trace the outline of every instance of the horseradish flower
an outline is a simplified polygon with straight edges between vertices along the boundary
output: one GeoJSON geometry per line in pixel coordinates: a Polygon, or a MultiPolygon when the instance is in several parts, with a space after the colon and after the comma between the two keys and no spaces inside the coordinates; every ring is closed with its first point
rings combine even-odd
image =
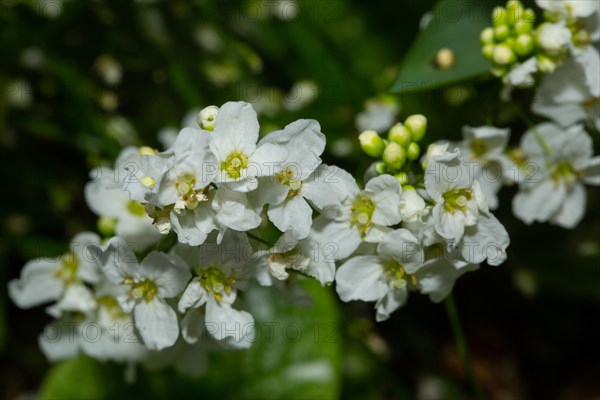
{"type": "Polygon", "coordinates": [[[423,252],[417,239],[407,229],[401,229],[387,233],[377,247],[377,255],[361,255],[350,258],[339,268],[336,274],[336,289],[341,300],[346,302],[354,300],[376,301],[377,321],[382,321],[389,318],[390,314],[405,303],[408,292],[408,286],[416,284],[413,274],[419,270],[424,261],[423,252]]]}
{"type": "Polygon", "coordinates": [[[259,146],[268,143],[280,145],[287,150],[288,155],[280,172],[273,177],[267,177],[259,179],[259,187],[255,194],[257,204],[261,207],[265,203],[269,204],[267,215],[276,227],[283,232],[291,231],[297,239],[305,239],[309,234],[312,223],[312,209],[309,202],[319,209],[336,203],[338,199],[330,184],[335,178],[335,170],[324,165],[320,167],[321,161],[320,157],[325,147],[325,136],[321,133],[319,124],[313,120],[299,120],[286,126],[283,130],[270,133],[260,141],[259,146]]]}
{"type": "Polygon", "coordinates": [[[317,241],[323,243],[337,243],[338,249],[334,259],[343,259],[351,255],[362,241],[375,243],[379,241],[386,232],[391,231],[388,227],[399,223],[401,219],[399,209],[402,189],[397,179],[389,175],[382,175],[369,180],[364,190],[360,190],[352,176],[341,169],[336,174],[335,190],[342,195],[343,199],[340,204],[325,207],[320,215],[313,223],[312,237],[317,241]]]}
{"type": "Polygon", "coordinates": [[[137,329],[146,346],[150,349],[159,350],[173,345],[179,335],[179,327],[176,313],[166,300],[175,297],[180,294],[191,277],[190,273],[186,265],[177,257],[154,251],[149,253],[139,265],[130,245],[121,238],[115,237],[110,240],[104,248],[95,247],[95,251],[98,263],[109,281],[114,284],[129,287],[127,292],[117,297],[120,307],[127,313],[133,312],[134,320],[137,329]]]}
{"type": "Polygon", "coordinates": [[[69,245],[70,252],[57,259],[51,259],[41,258],[30,261],[23,268],[20,279],[10,281],[8,287],[10,297],[19,308],[28,308],[59,299],[69,286],[84,283],[94,283],[98,281],[100,276],[93,255],[90,251],[93,247],[100,244],[100,239],[96,234],[87,232],[76,235],[69,245]]]}
{"type": "Polygon", "coordinates": [[[205,328],[216,340],[225,341],[232,346],[242,348],[250,347],[254,338],[254,318],[247,312],[234,309],[233,304],[237,297],[237,292],[244,289],[249,279],[253,276],[254,270],[251,266],[254,259],[254,254],[246,234],[227,230],[220,245],[209,241],[200,247],[193,247],[178,245],[175,249],[175,253],[181,256],[194,270],[196,274],[187,286],[178,303],[178,308],[181,313],[185,313],[182,323],[182,336],[189,343],[195,343],[205,328]]]}
{"type": "Polygon", "coordinates": [[[142,154],[150,154],[154,151],[146,147],[139,149],[132,147],[128,147],[122,150],[115,163],[115,169],[105,168],[96,168],[90,172],[91,181],[86,184],[84,191],[86,201],[91,210],[101,218],[99,222],[100,228],[104,224],[109,224],[107,235],[115,234],[130,242],[136,243],[141,250],[158,241],[161,237],[152,224],[152,219],[146,215],[144,207],[140,202],[130,199],[129,193],[122,188],[125,181],[131,178],[131,174],[125,171],[125,168],[138,168],[142,154]],[[110,225],[115,225],[112,230],[110,225]]]}
{"type": "Polygon", "coordinates": [[[337,251],[337,245],[334,243],[321,243],[316,241],[311,237],[301,240],[297,240],[289,230],[280,237],[273,247],[269,251],[267,261],[268,268],[272,276],[279,280],[284,280],[288,278],[289,274],[287,270],[294,270],[315,278],[323,285],[329,284],[334,280],[335,270],[335,266],[334,257],[337,251]]]}
{"type": "Polygon", "coordinates": [[[521,183],[519,192],[513,199],[513,213],[528,225],[536,221],[542,222],[547,221],[566,228],[574,228],[584,216],[586,205],[586,194],[583,183],[600,186],[600,156],[593,157],[592,140],[581,125],[575,125],[565,130],[551,123],[544,123],[527,132],[523,137],[521,144],[521,152],[532,159],[537,160],[538,169],[534,177],[521,183]]]}
{"type": "Polygon", "coordinates": [[[509,139],[510,134],[508,129],[503,129],[485,126],[481,127],[475,127],[465,126],[463,129],[463,141],[457,144],[465,160],[474,167],[474,178],[479,184],[490,209],[494,209],[498,207],[498,202],[497,193],[502,186],[503,180],[503,167],[509,163],[508,158],[503,154],[509,139]]]}
{"type": "Polygon", "coordinates": [[[425,173],[425,184],[427,192],[436,204],[432,211],[436,232],[447,240],[457,243],[461,240],[466,226],[472,226],[476,224],[480,212],[488,213],[488,207],[478,182],[474,181],[474,171],[465,164],[460,156],[459,150],[440,156],[432,157],[427,165],[425,173]]]}
{"type": "Polygon", "coordinates": [[[537,30],[537,45],[548,54],[553,56],[557,56],[568,50],[568,46],[571,42],[572,35],[571,31],[567,28],[565,23],[561,21],[557,23],[552,23],[546,22],[539,26],[537,30]]]}
{"type": "Polygon", "coordinates": [[[256,113],[249,103],[241,102],[228,102],[221,107],[217,115],[210,148],[218,160],[216,164],[218,172],[215,178],[215,182],[225,184],[232,190],[246,192],[256,189],[258,183],[257,178],[264,176],[274,176],[281,170],[282,164],[287,156],[287,151],[282,147],[272,143],[256,144],[259,136],[259,126],[256,113]]]}

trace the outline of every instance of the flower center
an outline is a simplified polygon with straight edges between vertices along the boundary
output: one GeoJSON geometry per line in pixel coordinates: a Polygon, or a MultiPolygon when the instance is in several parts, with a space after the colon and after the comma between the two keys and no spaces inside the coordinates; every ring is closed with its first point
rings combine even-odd
{"type": "Polygon", "coordinates": [[[447,192],[443,195],[444,201],[444,207],[449,213],[453,214],[458,210],[466,213],[467,209],[466,208],[468,201],[473,198],[473,192],[468,189],[456,189],[451,191],[447,192]]]}
{"type": "Polygon", "coordinates": [[[297,178],[295,170],[292,166],[288,166],[276,175],[276,178],[279,183],[290,187],[290,189],[286,198],[286,199],[290,199],[298,195],[302,187],[303,181],[297,178]]]}
{"type": "Polygon", "coordinates": [[[186,173],[179,176],[175,183],[176,188],[180,196],[180,200],[176,202],[174,209],[178,213],[186,208],[192,210],[196,208],[200,202],[208,200],[207,191],[208,193],[209,188],[208,186],[202,189],[195,189],[196,179],[194,175],[186,173]]]}
{"type": "Polygon", "coordinates": [[[236,283],[236,279],[231,276],[227,276],[224,271],[217,267],[210,267],[202,270],[198,270],[198,279],[203,288],[209,293],[212,293],[214,297],[217,301],[222,301],[222,292],[230,293],[234,284],[236,283]]]}
{"type": "Polygon", "coordinates": [[[146,302],[150,302],[154,298],[158,292],[158,288],[155,282],[151,280],[145,280],[137,283],[131,278],[126,278],[123,282],[123,284],[130,285],[131,288],[128,293],[130,296],[136,299],[142,299],[146,302]]]}
{"type": "Polygon", "coordinates": [[[353,202],[351,208],[351,217],[350,222],[359,228],[360,233],[364,236],[369,228],[370,228],[372,215],[375,209],[375,205],[372,200],[367,197],[363,196],[358,196],[353,202]]]}
{"type": "Polygon", "coordinates": [[[73,253],[67,253],[61,257],[60,262],[60,267],[53,272],[55,276],[62,279],[65,285],[73,283],[77,280],[78,260],[73,253]]]}
{"type": "Polygon", "coordinates": [[[136,201],[132,200],[130,200],[127,205],[127,210],[133,215],[138,216],[136,217],[141,217],[146,215],[144,205],[136,201]]]}
{"type": "Polygon", "coordinates": [[[113,320],[121,319],[127,317],[127,313],[123,312],[115,298],[110,296],[98,297],[97,301],[98,305],[106,309],[113,320]]]}
{"type": "Polygon", "coordinates": [[[557,183],[562,180],[568,185],[572,184],[579,178],[580,174],[576,171],[575,171],[570,163],[565,161],[560,161],[556,166],[553,171],[551,175],[553,180],[557,183]]]}
{"type": "Polygon", "coordinates": [[[235,152],[230,154],[224,162],[221,162],[220,167],[221,170],[226,172],[229,177],[233,179],[239,179],[243,170],[247,168],[248,159],[245,155],[239,152],[235,152]]]}
{"type": "Polygon", "coordinates": [[[470,143],[470,147],[473,157],[471,158],[479,158],[485,154],[486,152],[487,154],[488,149],[487,145],[481,140],[474,140],[470,143]]]}
{"type": "Polygon", "coordinates": [[[408,284],[415,285],[417,284],[417,279],[415,275],[407,274],[402,265],[398,262],[394,260],[387,260],[383,262],[385,270],[386,276],[388,280],[391,284],[394,289],[398,289],[406,287],[408,284]]]}

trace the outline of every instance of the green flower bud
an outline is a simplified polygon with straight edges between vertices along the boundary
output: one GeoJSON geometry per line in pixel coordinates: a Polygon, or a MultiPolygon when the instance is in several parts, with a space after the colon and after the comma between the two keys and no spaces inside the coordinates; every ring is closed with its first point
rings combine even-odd
{"type": "Polygon", "coordinates": [[[409,130],[401,123],[396,123],[390,130],[388,134],[388,141],[397,143],[403,147],[407,147],[411,141],[411,135],[409,130]]]}
{"type": "Polygon", "coordinates": [[[523,14],[521,19],[515,23],[514,28],[517,34],[530,33],[533,29],[535,22],[535,14],[534,10],[527,8],[529,9],[523,10],[523,14]]]}
{"type": "Polygon", "coordinates": [[[483,46],[484,45],[489,44],[493,44],[494,42],[494,29],[491,27],[487,27],[481,32],[480,36],[480,40],[483,46]]]}
{"type": "Polygon", "coordinates": [[[425,116],[418,114],[412,115],[407,118],[405,122],[405,126],[409,129],[412,140],[416,142],[420,141],[424,136],[426,131],[427,125],[427,120],[425,116]]]}
{"type": "Polygon", "coordinates": [[[383,160],[388,168],[393,171],[397,171],[401,169],[406,161],[406,150],[399,144],[394,142],[390,142],[385,148],[383,152],[383,160]]]}
{"type": "Polygon", "coordinates": [[[438,68],[444,70],[450,69],[454,65],[455,61],[455,56],[453,51],[447,48],[443,48],[436,53],[435,63],[438,68]]]}
{"type": "Polygon", "coordinates": [[[103,236],[108,237],[114,236],[117,222],[118,222],[116,218],[108,217],[100,217],[97,222],[97,226],[98,230],[103,236]]]}
{"type": "Polygon", "coordinates": [[[404,172],[401,172],[393,176],[399,181],[400,185],[405,185],[407,184],[409,180],[408,176],[409,175],[404,172]]]}
{"type": "Polygon", "coordinates": [[[513,25],[522,18],[524,9],[522,3],[517,0],[509,0],[506,6],[506,22],[511,25],[513,25]]]}
{"type": "Polygon", "coordinates": [[[499,44],[494,47],[493,54],[492,58],[494,63],[503,66],[509,65],[515,62],[516,58],[515,54],[512,49],[512,48],[505,44],[499,44]]]}
{"type": "Polygon", "coordinates": [[[494,66],[493,68],[492,66],[491,73],[492,75],[499,78],[505,75],[507,71],[507,68],[502,66],[494,66]]]}
{"type": "Polygon", "coordinates": [[[485,44],[487,45],[483,46],[482,51],[483,56],[488,59],[491,60],[493,56],[494,44],[485,44]]]}
{"type": "Polygon", "coordinates": [[[572,39],[575,46],[577,46],[581,47],[589,45],[591,41],[591,34],[587,31],[585,29],[581,29],[574,34],[572,39]]]}
{"type": "Polygon", "coordinates": [[[199,113],[197,120],[198,125],[203,129],[213,131],[219,109],[218,107],[213,105],[214,106],[209,106],[201,110],[199,113]]]}
{"type": "Polygon", "coordinates": [[[415,142],[413,142],[408,146],[407,151],[407,156],[408,160],[413,161],[417,159],[420,155],[420,149],[419,145],[415,142]]]}
{"type": "Polygon", "coordinates": [[[387,168],[384,162],[382,161],[378,161],[380,162],[375,163],[374,168],[375,172],[379,175],[381,175],[387,173],[387,168]]]}
{"type": "Polygon", "coordinates": [[[494,39],[499,42],[501,42],[508,38],[510,34],[510,28],[506,25],[499,25],[501,26],[496,26],[494,29],[494,39]]]}
{"type": "Polygon", "coordinates": [[[507,10],[500,6],[493,8],[492,15],[492,23],[494,27],[501,26],[506,24],[507,10]]]}
{"type": "Polygon", "coordinates": [[[385,146],[383,139],[376,132],[372,130],[368,130],[363,132],[359,135],[359,139],[362,150],[368,155],[376,158],[381,156],[385,146]]]}
{"type": "Polygon", "coordinates": [[[534,40],[532,36],[528,34],[522,34],[517,37],[515,42],[514,47],[515,52],[518,56],[523,57],[529,54],[533,51],[534,45],[534,40]]]}
{"type": "Polygon", "coordinates": [[[540,72],[549,74],[554,72],[555,68],[556,70],[557,65],[554,61],[547,57],[543,55],[538,55],[537,60],[537,65],[540,72]]]}

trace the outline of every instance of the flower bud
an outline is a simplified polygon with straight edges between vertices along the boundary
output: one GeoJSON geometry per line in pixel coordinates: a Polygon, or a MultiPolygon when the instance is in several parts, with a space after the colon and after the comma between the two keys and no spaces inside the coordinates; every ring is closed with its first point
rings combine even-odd
{"type": "Polygon", "coordinates": [[[420,154],[420,149],[419,145],[415,142],[411,142],[407,149],[407,156],[408,160],[413,161],[419,158],[420,154]]]}
{"type": "Polygon", "coordinates": [[[197,122],[201,128],[206,130],[213,131],[216,119],[219,109],[217,106],[212,105],[202,109],[199,113],[197,122]]]}
{"type": "Polygon", "coordinates": [[[423,169],[426,169],[427,165],[432,157],[440,156],[446,154],[447,152],[448,147],[448,143],[440,144],[436,144],[434,143],[429,145],[426,155],[425,160],[423,163],[423,169]]]}
{"type": "Polygon", "coordinates": [[[509,25],[513,25],[522,18],[524,9],[520,1],[516,0],[511,0],[507,2],[506,9],[506,21],[509,25]]]}
{"type": "Polygon", "coordinates": [[[455,63],[455,56],[453,51],[447,48],[443,48],[437,52],[435,60],[435,64],[439,69],[444,70],[450,69],[455,63]]]}
{"type": "Polygon", "coordinates": [[[402,168],[406,160],[406,150],[399,144],[394,142],[390,142],[385,148],[383,152],[383,160],[388,168],[393,171],[397,171],[402,168]]]}
{"type": "Polygon", "coordinates": [[[543,55],[538,55],[537,59],[537,63],[538,69],[540,72],[549,74],[553,73],[557,66],[557,64],[552,60],[550,58],[543,55]]]}
{"type": "Polygon", "coordinates": [[[146,146],[143,146],[139,148],[138,152],[140,156],[149,155],[156,155],[158,152],[150,147],[146,146]]]}
{"type": "Polygon", "coordinates": [[[493,66],[490,72],[491,72],[492,75],[499,78],[503,76],[507,73],[507,68],[502,66],[493,66]]]}
{"type": "Polygon", "coordinates": [[[527,34],[522,34],[517,37],[514,47],[515,52],[518,56],[523,57],[529,54],[533,51],[534,45],[534,41],[531,35],[527,34]]]}
{"type": "Polygon", "coordinates": [[[108,237],[114,236],[115,231],[117,222],[118,222],[116,218],[108,217],[100,217],[97,222],[97,226],[98,230],[103,236],[108,237]]]}
{"type": "Polygon", "coordinates": [[[483,46],[482,51],[483,56],[488,59],[491,60],[493,56],[493,52],[495,45],[493,44],[487,44],[483,46]]]}
{"type": "Polygon", "coordinates": [[[393,176],[399,181],[400,185],[405,185],[408,183],[409,179],[408,174],[405,173],[405,172],[401,172],[393,176]]]}
{"type": "Polygon", "coordinates": [[[382,138],[374,130],[368,130],[363,132],[359,135],[359,139],[362,150],[368,155],[376,158],[381,156],[385,146],[382,138]]]}
{"type": "Polygon", "coordinates": [[[509,37],[510,33],[510,28],[506,25],[501,25],[494,28],[494,39],[498,42],[504,41],[505,39],[509,37]]]}
{"type": "Polygon", "coordinates": [[[536,39],[537,43],[542,49],[551,54],[558,54],[570,44],[572,35],[570,30],[560,23],[549,23],[545,22],[538,27],[536,39]]]}
{"type": "Polygon", "coordinates": [[[379,161],[374,164],[374,168],[375,172],[379,175],[383,175],[383,174],[387,173],[387,168],[384,162],[383,161],[379,161]]]}
{"type": "Polygon", "coordinates": [[[515,23],[514,27],[516,34],[532,33],[531,32],[535,23],[535,12],[531,9],[524,10],[521,19],[515,23]]]}
{"type": "Polygon", "coordinates": [[[426,208],[426,204],[424,200],[417,192],[413,186],[407,185],[402,186],[402,201],[400,205],[400,213],[403,221],[410,222],[416,222],[423,213],[424,209],[426,208]]]}
{"type": "Polygon", "coordinates": [[[494,29],[490,27],[486,27],[481,33],[480,36],[480,40],[483,46],[484,45],[489,44],[493,44],[494,42],[494,29]]]}
{"type": "Polygon", "coordinates": [[[405,126],[408,128],[411,137],[413,141],[417,142],[421,140],[424,136],[426,131],[427,125],[427,120],[425,116],[419,114],[415,114],[408,117],[405,122],[405,126]]]}
{"type": "Polygon", "coordinates": [[[397,143],[403,147],[407,147],[411,141],[411,135],[409,131],[406,126],[401,123],[396,123],[390,130],[388,134],[388,141],[397,143]]]}
{"type": "Polygon", "coordinates": [[[506,20],[507,14],[506,9],[500,6],[493,8],[492,15],[492,23],[494,27],[501,26],[506,24],[506,20]]]}
{"type": "Polygon", "coordinates": [[[500,65],[508,65],[513,63],[517,60],[515,54],[509,45],[503,44],[499,44],[494,47],[493,54],[492,58],[494,63],[500,65]]]}

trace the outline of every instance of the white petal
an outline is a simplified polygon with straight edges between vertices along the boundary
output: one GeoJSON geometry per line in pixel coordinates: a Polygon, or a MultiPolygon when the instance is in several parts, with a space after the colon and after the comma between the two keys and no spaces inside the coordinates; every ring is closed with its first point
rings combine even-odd
{"type": "Polygon", "coordinates": [[[385,270],[380,260],[377,256],[358,256],[350,259],[343,264],[338,270],[336,274],[336,290],[342,301],[346,302],[354,300],[371,301],[375,301],[381,299],[388,292],[388,287],[384,279],[385,270]]]}
{"type": "Polygon", "coordinates": [[[466,261],[474,264],[478,264],[486,260],[489,265],[495,266],[499,265],[507,259],[506,250],[510,242],[508,234],[502,224],[492,215],[481,214],[479,217],[476,225],[467,228],[461,245],[461,249],[462,255],[466,261]]]}
{"type": "Polygon", "coordinates": [[[185,315],[182,321],[182,326],[181,331],[183,339],[188,343],[193,344],[197,342],[202,336],[205,330],[205,320],[202,310],[195,308],[191,308],[185,315]]]}
{"type": "Polygon", "coordinates": [[[212,299],[207,303],[206,310],[206,327],[209,333],[218,340],[225,340],[230,344],[238,348],[249,348],[252,344],[254,340],[255,334],[254,320],[251,314],[245,311],[239,311],[234,309],[229,305],[212,299]]]}
{"type": "Polygon", "coordinates": [[[157,251],[153,251],[147,255],[140,264],[140,275],[155,282],[158,287],[158,292],[161,297],[168,298],[174,297],[183,291],[191,277],[188,267],[176,256],[163,253],[157,251]]]}
{"type": "Polygon", "coordinates": [[[466,272],[475,270],[479,267],[474,263],[460,269],[455,268],[452,264],[442,259],[432,262],[428,267],[419,270],[416,274],[418,285],[422,294],[428,294],[430,298],[433,302],[441,302],[451,291],[457,278],[466,272]]]}
{"type": "Polygon", "coordinates": [[[29,261],[23,268],[20,279],[16,279],[9,282],[8,287],[9,298],[20,308],[29,308],[51,301],[57,300],[63,291],[63,282],[54,275],[55,271],[61,267],[60,262],[54,262],[42,259],[29,261]]]}
{"type": "Polygon", "coordinates": [[[406,302],[408,298],[408,291],[405,286],[397,289],[391,290],[382,298],[376,303],[376,321],[379,322],[386,320],[390,317],[391,313],[403,306],[406,302]]]}
{"type": "Polygon", "coordinates": [[[141,337],[148,348],[154,350],[160,350],[172,346],[179,335],[179,327],[176,313],[163,299],[156,298],[149,302],[142,301],[137,304],[134,309],[134,318],[135,324],[141,337]]]}
{"type": "Polygon", "coordinates": [[[317,209],[321,210],[326,207],[336,204],[344,200],[346,196],[346,192],[342,195],[336,192],[337,188],[332,182],[328,181],[335,178],[330,177],[336,170],[324,164],[321,164],[314,173],[307,178],[303,183],[300,194],[311,202],[317,209]]]}
{"type": "Polygon", "coordinates": [[[596,156],[586,161],[580,165],[582,171],[584,175],[582,179],[584,183],[597,186],[600,186],[600,156],[596,156]]]}
{"type": "Polygon", "coordinates": [[[286,162],[288,154],[287,149],[280,145],[270,143],[266,143],[258,147],[248,160],[248,176],[253,177],[263,177],[274,176],[279,171],[280,171],[286,162]]]}
{"type": "Polygon", "coordinates": [[[334,255],[335,260],[340,260],[348,257],[355,251],[361,242],[360,232],[351,226],[349,222],[341,222],[329,220],[323,216],[318,216],[313,222],[311,237],[325,246],[333,246],[337,248],[334,255]]]}
{"type": "Polygon", "coordinates": [[[65,359],[74,358],[79,354],[81,341],[80,322],[58,320],[47,325],[42,333],[39,337],[38,342],[42,351],[50,362],[54,362],[65,359]]]}
{"type": "Polygon", "coordinates": [[[465,214],[461,211],[455,211],[454,214],[444,209],[444,203],[437,203],[433,209],[432,214],[435,224],[435,228],[437,233],[446,239],[456,243],[461,240],[464,233],[465,225],[465,214]]]}
{"type": "Polygon", "coordinates": [[[257,227],[261,222],[260,215],[251,206],[245,193],[238,192],[222,187],[218,190],[213,202],[212,207],[216,214],[216,218],[219,223],[229,228],[240,231],[246,231],[257,227]]]}
{"type": "Polygon", "coordinates": [[[375,209],[372,216],[372,222],[376,224],[387,226],[393,225],[400,222],[400,197],[402,189],[397,179],[390,175],[382,175],[370,180],[367,184],[365,190],[375,205],[375,209]]]}
{"type": "Polygon", "coordinates": [[[292,231],[295,238],[300,239],[306,238],[309,234],[312,223],[312,209],[304,199],[300,196],[296,196],[278,205],[270,205],[268,212],[268,217],[279,230],[283,232],[292,231]]]}
{"type": "Polygon", "coordinates": [[[178,309],[181,313],[185,312],[188,308],[192,307],[196,308],[200,306],[207,302],[208,297],[206,291],[202,287],[198,279],[193,279],[188,285],[185,290],[180,299],[178,305],[178,309]]]}
{"type": "Polygon", "coordinates": [[[408,273],[412,273],[418,269],[424,261],[424,256],[423,251],[418,240],[411,232],[406,229],[400,229],[393,231],[384,236],[377,249],[378,253],[385,257],[392,258],[401,263],[408,273]]]}
{"type": "Polygon", "coordinates": [[[587,197],[586,191],[584,187],[581,183],[575,183],[571,189],[566,192],[565,200],[559,211],[551,220],[551,222],[565,228],[572,229],[579,223],[585,214],[587,197]]]}
{"type": "Polygon", "coordinates": [[[237,151],[249,155],[253,153],[259,136],[259,126],[256,112],[249,103],[241,102],[226,102],[219,110],[215,123],[213,134],[213,140],[210,146],[217,157],[222,161],[226,160],[230,153],[237,151]]]}
{"type": "Polygon", "coordinates": [[[557,184],[549,179],[543,181],[536,186],[529,189],[521,189],[513,199],[513,214],[527,224],[533,223],[534,221],[543,222],[547,221],[560,210],[566,196],[565,188],[563,184],[557,184]]]}

